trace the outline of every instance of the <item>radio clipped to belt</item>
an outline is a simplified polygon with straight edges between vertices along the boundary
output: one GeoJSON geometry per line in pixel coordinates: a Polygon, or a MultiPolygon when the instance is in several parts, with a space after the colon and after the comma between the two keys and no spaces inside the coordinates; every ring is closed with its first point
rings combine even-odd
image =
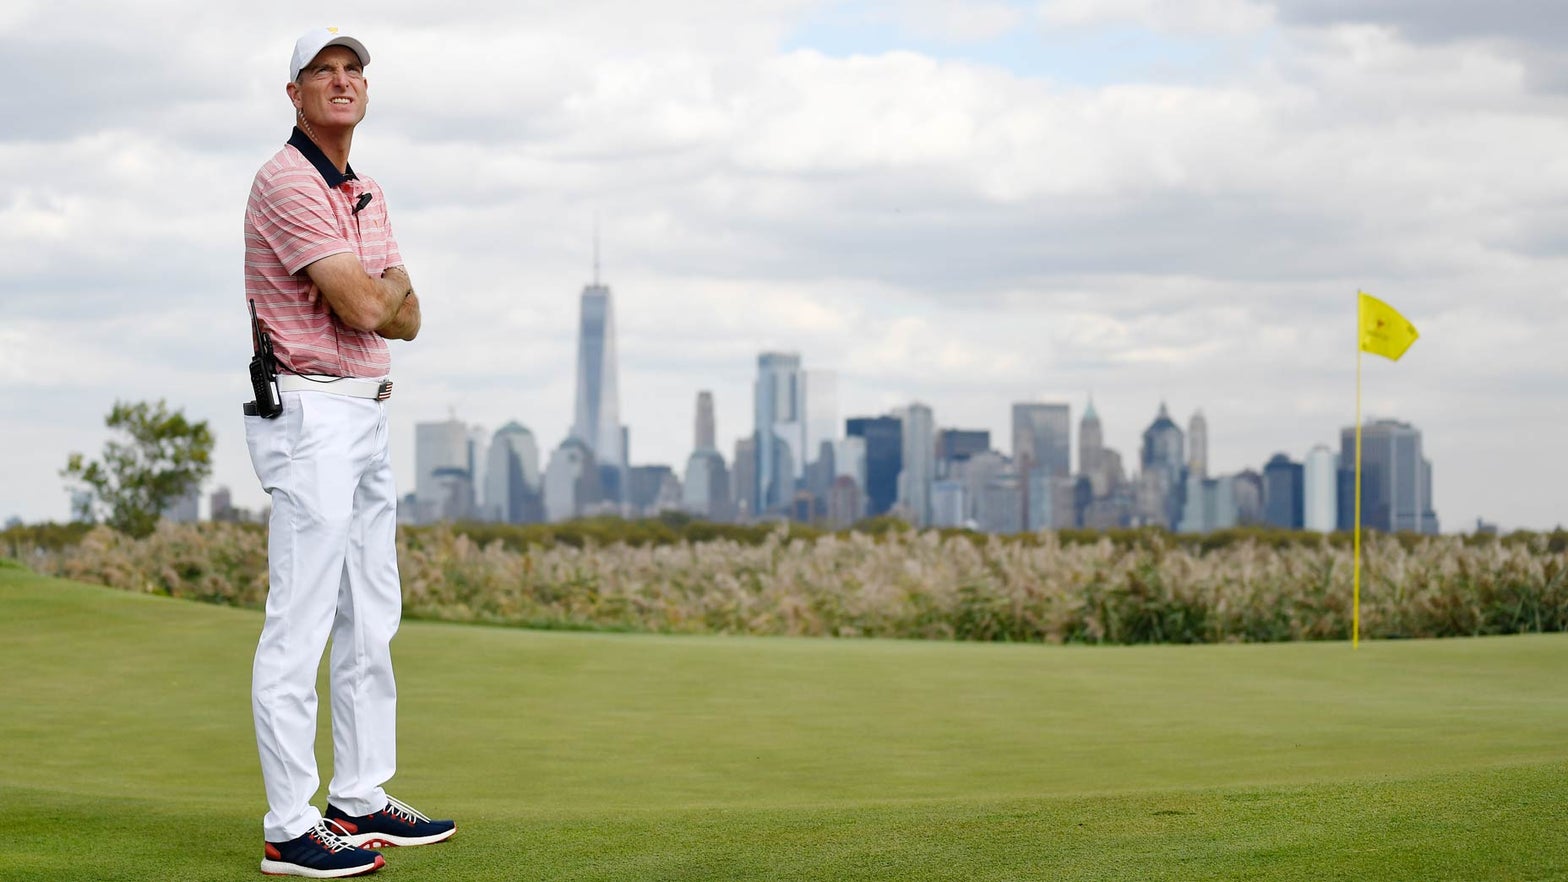
{"type": "Polygon", "coordinates": [[[253,299],[249,303],[252,325],[254,354],[248,366],[255,399],[244,404],[244,415],[272,419],[278,417],[283,411],[281,396],[277,378],[276,361],[270,338],[260,326],[253,299]]]}

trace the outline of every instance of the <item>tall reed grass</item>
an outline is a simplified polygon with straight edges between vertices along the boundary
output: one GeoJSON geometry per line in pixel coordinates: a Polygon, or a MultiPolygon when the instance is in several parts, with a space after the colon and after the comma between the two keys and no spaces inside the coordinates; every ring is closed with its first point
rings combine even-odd
{"type": "MultiPolygon", "coordinates": [[[[1010,538],[929,531],[792,535],[784,529],[698,541],[527,544],[477,540],[449,527],[400,530],[398,548],[407,616],[429,619],[553,628],[664,632],[1126,644],[1349,639],[1351,625],[1352,555],[1343,540],[1293,535],[1284,542],[1262,535],[1214,545],[1156,533],[1093,537],[1045,533],[1010,538]]],[[[1528,536],[1516,541],[1371,535],[1364,542],[1361,628],[1367,638],[1445,637],[1568,630],[1568,554],[1552,536],[1528,536]]],[[[163,525],[146,539],[134,540],[106,528],[92,529],[73,544],[11,548],[11,554],[39,571],[126,589],[253,607],[263,604],[266,588],[265,531],[252,524],[163,525]]]]}

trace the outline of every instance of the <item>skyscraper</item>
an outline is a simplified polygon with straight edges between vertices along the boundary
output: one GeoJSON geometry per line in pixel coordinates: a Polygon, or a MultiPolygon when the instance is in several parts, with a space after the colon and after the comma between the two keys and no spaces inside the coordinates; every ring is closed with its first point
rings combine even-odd
{"type": "Polygon", "coordinates": [[[756,460],[756,513],[784,510],[793,501],[797,480],[802,476],[807,453],[806,431],[805,385],[799,354],[770,352],[758,356],[758,376],[754,388],[756,460]]]}
{"type": "Polygon", "coordinates": [[[700,391],[697,398],[694,431],[694,449],[688,460],[682,485],[682,508],[695,515],[714,520],[727,520],[731,518],[730,483],[727,467],[715,444],[715,424],[712,392],[700,391]]]}
{"type": "MultiPolygon", "coordinates": [[[[1362,424],[1362,440],[1363,526],[1384,531],[1434,534],[1438,533],[1438,523],[1431,499],[1431,464],[1422,455],[1421,432],[1409,424],[1391,420],[1378,420],[1362,424]]],[[[1353,474],[1355,459],[1355,430],[1353,426],[1342,429],[1341,470],[1353,474]]],[[[1341,521],[1347,514],[1341,511],[1341,521]]]]}
{"type": "Polygon", "coordinates": [[[627,470],[626,503],[632,517],[650,517],[667,510],[676,510],[682,507],[682,487],[669,466],[658,464],[631,467],[627,470]]]}
{"type": "Polygon", "coordinates": [[[1263,490],[1263,522],[1271,526],[1288,529],[1300,529],[1304,523],[1304,469],[1301,464],[1292,462],[1286,454],[1280,453],[1272,457],[1265,466],[1262,474],[1263,490]]]}
{"type": "Polygon", "coordinates": [[[836,372],[825,370],[808,370],[803,372],[805,381],[804,413],[805,417],[805,459],[802,466],[818,460],[824,442],[832,443],[838,439],[837,379],[836,372]]]}
{"type": "Polygon", "coordinates": [[[864,440],[865,483],[864,488],[868,516],[875,516],[887,513],[897,501],[899,476],[903,466],[903,423],[895,416],[851,418],[846,421],[846,435],[864,440]]]}
{"type": "Polygon", "coordinates": [[[1333,452],[1325,445],[1320,444],[1313,447],[1307,456],[1304,465],[1304,525],[1306,529],[1322,532],[1331,532],[1337,528],[1337,499],[1336,476],[1338,461],[1333,452]]]}
{"type": "Polygon", "coordinates": [[[472,460],[468,427],[454,416],[447,421],[415,424],[415,497],[418,510],[411,519],[416,524],[468,515],[462,510],[465,500],[472,499],[472,460]],[[456,485],[469,481],[470,487],[465,490],[456,485]]]}
{"type": "Polygon", "coordinates": [[[697,398],[694,437],[694,450],[716,450],[716,440],[714,409],[712,391],[699,391],[697,398]]]}
{"type": "Polygon", "coordinates": [[[530,523],[543,520],[543,512],[538,448],[533,435],[527,428],[514,421],[497,430],[490,444],[485,478],[484,507],[488,518],[505,523],[530,523]]]}
{"type": "Polygon", "coordinates": [[[1022,504],[1021,522],[1025,531],[1073,526],[1072,506],[1064,501],[1073,491],[1061,489],[1071,473],[1070,405],[1055,403],[1015,403],[1012,408],[1013,456],[1018,469],[1022,504]]]}
{"type": "Polygon", "coordinates": [[[1189,474],[1202,478],[1208,477],[1207,468],[1208,461],[1207,422],[1200,409],[1195,411],[1189,422],[1189,427],[1187,439],[1189,454],[1187,465],[1189,474]]]}
{"type": "Polygon", "coordinates": [[[1184,456],[1184,439],[1182,431],[1171,419],[1166,405],[1162,402],[1156,418],[1144,432],[1141,462],[1141,467],[1146,471],[1152,468],[1161,469],[1178,476],[1186,464],[1184,456]]]}
{"type": "Polygon", "coordinates": [[[1100,529],[1124,526],[1131,520],[1134,500],[1133,489],[1127,484],[1119,452],[1105,446],[1103,425],[1090,399],[1079,428],[1080,476],[1074,495],[1077,508],[1077,520],[1083,526],[1100,529]]]}
{"type": "Polygon", "coordinates": [[[597,255],[594,282],[583,289],[581,296],[577,367],[576,396],[572,434],[587,446],[601,472],[601,482],[611,499],[620,500],[626,464],[625,436],[619,418],[618,365],[613,302],[610,287],[599,283],[597,255]]]}
{"type": "Polygon", "coordinates": [[[990,450],[990,432],[986,430],[943,429],[937,432],[936,449],[939,476],[946,476],[946,470],[956,463],[968,459],[972,456],[990,450]]]}
{"type": "Polygon", "coordinates": [[[758,510],[756,496],[757,483],[756,474],[756,436],[738,438],[735,446],[731,484],[732,496],[735,515],[744,521],[755,517],[758,510]]]}
{"type": "Polygon", "coordinates": [[[1147,523],[1174,529],[1178,525],[1183,506],[1185,472],[1187,464],[1184,454],[1184,440],[1182,431],[1170,418],[1166,405],[1162,402],[1156,418],[1144,432],[1137,502],[1138,517],[1147,523]]]}
{"type": "Polygon", "coordinates": [[[558,522],[582,516],[599,504],[603,498],[599,480],[601,474],[585,441],[570,435],[552,454],[542,480],[545,512],[549,521],[558,522]]]}
{"type": "Polygon", "coordinates": [[[731,519],[730,476],[721,454],[716,450],[693,450],[689,458],[682,483],[681,508],[696,516],[716,521],[727,521],[731,519]]]}
{"type": "Polygon", "coordinates": [[[1057,403],[1015,403],[1012,407],[1013,456],[1020,469],[1030,471],[1039,470],[1052,477],[1065,477],[1071,473],[1070,449],[1070,405],[1057,403]]]}
{"type": "Polygon", "coordinates": [[[935,431],[933,410],[927,405],[915,403],[899,411],[902,424],[902,468],[899,479],[900,500],[917,526],[931,525],[931,490],[936,476],[935,459],[935,431]]]}
{"type": "Polygon", "coordinates": [[[1079,474],[1092,479],[1100,472],[1104,446],[1102,425],[1090,398],[1080,422],[1079,437],[1079,474]]]}

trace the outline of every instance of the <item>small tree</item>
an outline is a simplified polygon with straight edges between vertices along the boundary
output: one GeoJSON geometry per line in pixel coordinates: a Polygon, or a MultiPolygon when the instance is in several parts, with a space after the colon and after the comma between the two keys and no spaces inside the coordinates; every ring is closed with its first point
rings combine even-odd
{"type": "Polygon", "coordinates": [[[163,511],[173,502],[200,485],[212,473],[211,456],[214,440],[206,422],[189,422],[180,410],[170,413],[162,399],[157,404],[116,402],[105,421],[106,427],[129,435],[128,443],[113,438],[105,444],[102,462],[85,462],[83,454],[72,452],[60,476],[90,489],[98,510],[107,512],[106,524],[136,538],[152,533],[163,511]]]}

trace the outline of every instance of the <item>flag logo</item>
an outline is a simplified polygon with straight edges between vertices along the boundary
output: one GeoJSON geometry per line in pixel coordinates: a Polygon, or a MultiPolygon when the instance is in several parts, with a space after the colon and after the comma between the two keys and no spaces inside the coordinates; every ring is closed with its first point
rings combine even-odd
{"type": "Polygon", "coordinates": [[[1361,351],[1379,355],[1397,361],[1419,337],[1417,329],[1395,309],[1382,301],[1363,292],[1359,292],[1359,334],[1361,351]]]}

